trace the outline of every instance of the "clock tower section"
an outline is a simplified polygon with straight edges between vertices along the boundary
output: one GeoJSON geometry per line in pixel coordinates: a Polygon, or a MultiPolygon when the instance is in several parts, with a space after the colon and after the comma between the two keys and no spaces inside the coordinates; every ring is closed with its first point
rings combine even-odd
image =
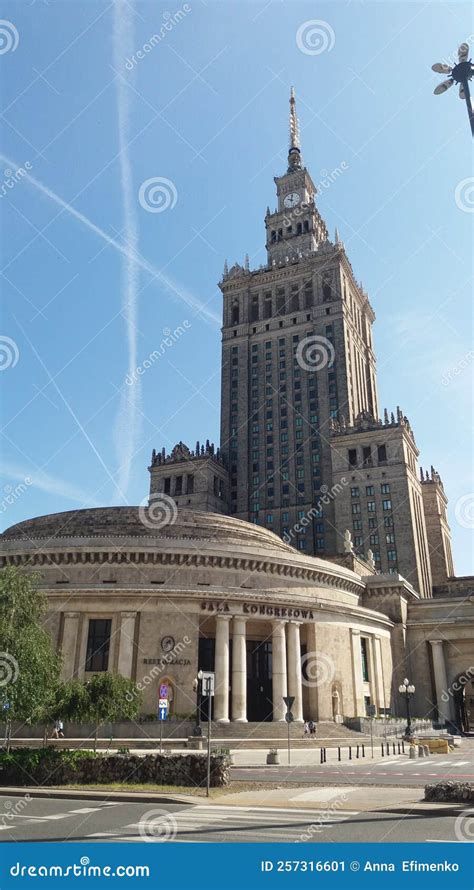
{"type": "Polygon", "coordinates": [[[326,226],[315,205],[316,188],[308,171],[303,165],[300,145],[299,124],[296,112],[294,91],[292,87],[290,101],[290,138],[287,173],[274,179],[277,189],[278,208],[273,214],[268,209],[265,221],[267,238],[266,245],[270,266],[301,258],[316,250],[319,244],[327,241],[328,235],[326,226]]]}

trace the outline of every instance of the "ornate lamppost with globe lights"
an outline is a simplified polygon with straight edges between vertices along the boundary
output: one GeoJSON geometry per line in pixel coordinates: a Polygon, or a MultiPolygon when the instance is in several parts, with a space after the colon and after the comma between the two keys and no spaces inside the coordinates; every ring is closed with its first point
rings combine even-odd
{"type": "Polygon", "coordinates": [[[405,697],[407,724],[404,735],[404,739],[408,740],[413,737],[413,733],[411,724],[410,701],[415,692],[415,686],[408,681],[407,677],[399,687],[399,694],[405,697]]]}

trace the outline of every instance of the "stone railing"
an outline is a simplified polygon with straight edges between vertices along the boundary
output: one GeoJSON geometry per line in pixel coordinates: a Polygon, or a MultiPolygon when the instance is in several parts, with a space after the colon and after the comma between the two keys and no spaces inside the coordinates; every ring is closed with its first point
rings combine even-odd
{"type": "MultiPolygon", "coordinates": [[[[343,723],[349,728],[367,735],[372,734],[377,737],[394,736],[400,736],[404,734],[406,727],[406,719],[402,718],[398,719],[373,719],[362,717],[355,717],[353,718],[345,717],[343,723]]],[[[433,722],[430,720],[414,719],[411,721],[413,733],[428,732],[433,731],[433,722]]]]}

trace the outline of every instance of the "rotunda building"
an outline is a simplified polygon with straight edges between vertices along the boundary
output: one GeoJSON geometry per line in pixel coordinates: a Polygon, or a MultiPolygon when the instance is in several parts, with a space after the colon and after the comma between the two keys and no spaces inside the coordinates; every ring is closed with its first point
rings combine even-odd
{"type": "Polygon", "coordinates": [[[370,704],[381,714],[390,711],[392,692],[392,634],[394,626],[389,617],[365,605],[366,578],[342,565],[298,553],[269,530],[225,515],[180,509],[170,516],[155,516],[152,507],[114,507],[63,512],[24,521],[7,529],[1,539],[2,565],[12,564],[40,574],[40,586],[48,600],[47,626],[63,657],[63,678],[87,677],[96,672],[109,670],[133,679],[143,693],[142,715],[157,714],[160,684],[168,684],[171,714],[183,718],[193,713],[197,702],[192,685],[200,669],[215,671],[214,719],[221,722],[285,720],[284,696],[293,696],[293,719],[336,720],[366,713],[370,704]]]}

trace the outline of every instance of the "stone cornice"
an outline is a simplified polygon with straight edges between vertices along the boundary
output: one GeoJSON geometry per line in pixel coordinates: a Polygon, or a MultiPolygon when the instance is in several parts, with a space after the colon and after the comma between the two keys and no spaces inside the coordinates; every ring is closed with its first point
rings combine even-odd
{"type": "MultiPolygon", "coordinates": [[[[6,548],[0,560],[0,564],[22,566],[32,568],[45,566],[58,567],[80,565],[132,565],[175,567],[228,569],[262,573],[273,576],[297,579],[361,595],[364,590],[364,583],[343,570],[328,571],[322,566],[310,566],[307,562],[298,563],[296,553],[294,562],[287,562],[276,557],[249,555],[233,556],[224,554],[199,552],[169,552],[161,550],[126,547],[119,549],[102,549],[98,548],[77,549],[77,544],[75,549],[57,549],[47,548],[35,551],[32,546],[27,549],[21,548],[8,552],[6,548]]],[[[202,548],[202,538],[199,542],[202,548]]]]}

